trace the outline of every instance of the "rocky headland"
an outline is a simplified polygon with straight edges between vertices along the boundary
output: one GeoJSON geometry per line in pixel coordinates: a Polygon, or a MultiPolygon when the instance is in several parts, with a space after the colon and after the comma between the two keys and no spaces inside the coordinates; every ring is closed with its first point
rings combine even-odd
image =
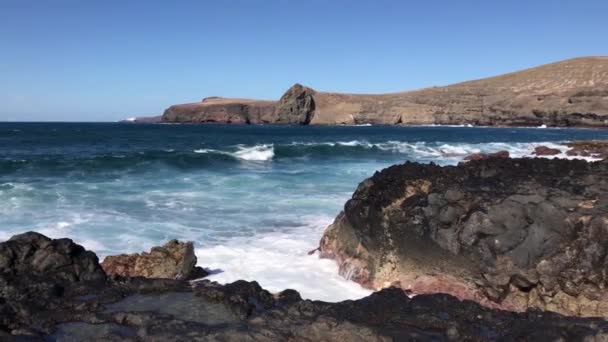
{"type": "Polygon", "coordinates": [[[424,125],[538,126],[565,127],[608,127],[608,57],[586,57],[562,61],[504,75],[450,85],[403,92],[384,94],[351,94],[323,92],[297,84],[288,89],[278,101],[269,101],[213,97],[204,99],[200,102],[174,105],[166,109],[161,119],[168,123],[206,123],[336,125],[345,124],[424,125]]]}
{"type": "Polygon", "coordinates": [[[558,340],[603,340],[608,338],[608,323],[602,318],[567,317],[554,313],[534,311],[518,313],[486,308],[472,301],[463,301],[445,294],[420,295],[410,299],[402,289],[388,288],[360,300],[335,303],[303,300],[296,291],[288,290],[273,294],[263,289],[255,282],[240,281],[224,285],[206,281],[188,282],[182,279],[167,279],[136,277],[110,276],[105,273],[95,254],[67,239],[53,240],[37,233],[31,232],[15,236],[0,244],[0,340],[5,341],[391,341],[414,340],[454,341],[517,340],[551,341],[558,340]]]}
{"type": "MultiPolygon", "coordinates": [[[[373,289],[397,286],[413,294],[446,293],[464,300],[473,300],[487,307],[516,311],[532,309],[552,311],[577,316],[608,316],[608,161],[588,162],[581,160],[545,159],[510,159],[506,156],[496,155],[473,158],[456,166],[427,165],[409,162],[384,169],[361,183],[333,224],[328,227],[320,243],[321,256],[336,259],[343,275],[373,289]]],[[[573,143],[574,153],[584,153],[599,143],[573,143]]]]}

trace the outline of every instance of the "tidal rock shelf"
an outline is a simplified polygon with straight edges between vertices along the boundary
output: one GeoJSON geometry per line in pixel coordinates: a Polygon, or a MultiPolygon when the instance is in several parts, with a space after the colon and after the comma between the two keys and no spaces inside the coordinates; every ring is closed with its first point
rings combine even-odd
{"type": "Polygon", "coordinates": [[[608,338],[608,322],[601,318],[566,317],[558,314],[535,311],[516,313],[487,308],[472,301],[462,301],[448,294],[420,295],[410,299],[402,289],[388,288],[360,300],[329,303],[301,299],[297,291],[287,290],[273,294],[263,289],[255,282],[239,281],[224,285],[202,280],[191,283],[184,280],[135,277],[107,276],[94,254],[68,239],[53,240],[37,233],[30,232],[15,236],[0,245],[0,340],[5,341],[390,341],[419,340],[448,341],[523,340],[545,341],[564,340],[599,340],[608,338]]]}
{"type": "Polygon", "coordinates": [[[531,309],[581,316],[608,316],[608,160],[589,163],[583,160],[511,159],[495,155],[450,166],[427,165],[409,162],[384,169],[361,183],[332,225],[328,227],[320,243],[321,256],[336,259],[343,275],[373,289],[396,286],[415,294],[444,292],[463,300],[472,300],[488,307],[522,312],[531,309]]]}

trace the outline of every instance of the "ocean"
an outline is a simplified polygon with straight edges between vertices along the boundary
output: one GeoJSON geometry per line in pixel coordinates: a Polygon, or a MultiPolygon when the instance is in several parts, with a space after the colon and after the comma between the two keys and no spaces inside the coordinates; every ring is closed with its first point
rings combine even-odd
{"type": "Polygon", "coordinates": [[[512,156],[531,156],[534,146],[543,145],[565,149],[556,143],[577,140],[608,139],[608,131],[577,129],[361,126],[322,127],[302,126],[168,125],[101,123],[0,123],[0,242],[14,234],[34,230],[54,238],[69,237],[101,256],[144,251],[173,238],[194,241],[200,265],[213,271],[209,279],[224,283],[240,279],[257,281],[268,290],[296,289],[306,298],[330,301],[359,298],[370,292],[339,276],[334,262],[306,253],[316,247],[324,229],[334,218],[360,182],[382,168],[407,161],[432,162],[443,165],[455,164],[469,153],[508,150],[512,156]]]}

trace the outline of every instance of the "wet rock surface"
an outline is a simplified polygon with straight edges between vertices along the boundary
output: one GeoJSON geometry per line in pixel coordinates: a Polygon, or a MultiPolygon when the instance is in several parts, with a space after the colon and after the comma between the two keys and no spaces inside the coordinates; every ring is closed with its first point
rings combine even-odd
{"type": "Polygon", "coordinates": [[[472,160],[479,160],[491,158],[508,158],[510,157],[510,153],[508,151],[504,150],[502,151],[497,151],[499,152],[484,154],[486,153],[475,153],[465,157],[463,160],[467,161],[472,160]]]}
{"type": "Polygon", "coordinates": [[[417,293],[446,293],[490,307],[521,311],[531,308],[581,316],[608,316],[608,161],[589,163],[583,160],[487,158],[445,167],[408,163],[387,168],[361,183],[341,213],[327,229],[320,243],[321,256],[336,259],[343,275],[372,288],[395,286],[417,293]]]}
{"type": "Polygon", "coordinates": [[[569,156],[591,157],[595,158],[604,159],[608,158],[608,141],[578,141],[565,144],[570,148],[566,153],[569,156]]]}
{"type": "Polygon", "coordinates": [[[561,150],[554,148],[550,148],[546,146],[536,146],[533,153],[534,154],[538,156],[545,156],[556,155],[562,152],[561,151],[561,150]]]}
{"type": "Polygon", "coordinates": [[[580,340],[585,338],[598,340],[608,338],[608,323],[604,319],[567,317],[558,314],[537,312],[515,313],[485,308],[471,301],[461,301],[449,295],[421,295],[410,299],[403,290],[395,288],[386,289],[360,300],[336,303],[302,300],[297,292],[290,289],[273,295],[254,282],[238,281],[232,284],[222,285],[204,280],[192,283],[181,280],[112,276],[106,278],[98,264],[82,269],[76,266],[95,261],[94,254],[66,239],[52,240],[30,232],[0,244],[1,276],[3,286],[0,295],[0,340],[7,341],[327,341],[473,340],[580,340]],[[50,286],[60,286],[63,290],[53,292],[42,298],[29,296],[32,284],[26,283],[34,276],[45,279],[50,286]],[[60,257],[49,260],[44,268],[38,268],[32,258],[42,247],[72,261],[72,266],[66,268],[60,257]],[[65,268],[78,277],[58,275],[57,268],[65,268]]]}
{"type": "Polygon", "coordinates": [[[149,253],[124,254],[115,256],[109,256],[105,258],[101,265],[108,275],[115,275],[135,277],[178,279],[183,279],[187,280],[201,278],[207,275],[206,271],[200,267],[196,266],[197,260],[192,242],[182,242],[175,240],[171,240],[164,245],[159,247],[153,247],[149,253]]]}

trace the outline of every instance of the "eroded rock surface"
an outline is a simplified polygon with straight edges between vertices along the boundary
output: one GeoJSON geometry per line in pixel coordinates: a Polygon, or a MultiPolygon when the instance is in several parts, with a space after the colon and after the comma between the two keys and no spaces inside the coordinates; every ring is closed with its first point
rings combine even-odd
{"type": "Polygon", "coordinates": [[[192,242],[182,242],[175,240],[171,240],[164,245],[159,247],[153,247],[149,253],[145,253],[125,254],[113,256],[107,256],[104,260],[101,265],[108,275],[117,275],[131,277],[162,278],[173,279],[184,279],[186,280],[205,277],[207,273],[204,269],[196,266],[197,261],[192,242]]]}
{"type": "Polygon", "coordinates": [[[342,274],[369,287],[377,289],[389,286],[397,286],[415,293],[447,293],[462,299],[471,299],[486,306],[521,311],[531,308],[584,316],[608,316],[608,161],[589,163],[581,160],[517,159],[490,158],[444,167],[411,163],[389,167],[361,183],[341,213],[327,229],[320,243],[321,256],[337,259],[342,274]]]}
{"type": "Polygon", "coordinates": [[[533,154],[537,155],[538,156],[547,156],[556,155],[562,152],[560,150],[556,148],[552,148],[545,146],[540,145],[542,146],[539,146],[535,147],[533,154]]]}
{"type": "Polygon", "coordinates": [[[508,151],[504,150],[502,151],[497,151],[499,152],[484,154],[486,153],[475,153],[465,157],[464,159],[465,161],[474,160],[479,160],[491,158],[508,158],[510,157],[510,153],[508,151]]]}
{"type": "Polygon", "coordinates": [[[112,276],[106,278],[92,253],[66,239],[52,240],[37,234],[29,233],[13,237],[10,241],[0,243],[0,259],[3,263],[0,274],[0,341],[304,341],[392,341],[415,340],[454,341],[525,340],[544,341],[567,340],[605,340],[608,336],[608,323],[604,319],[567,317],[552,313],[534,312],[518,313],[489,309],[470,301],[461,301],[449,295],[421,295],[411,299],[400,288],[385,289],[361,300],[329,303],[301,299],[298,293],[290,289],[273,295],[254,282],[239,281],[222,286],[205,280],[191,284],[183,280],[112,276]],[[54,256],[43,267],[33,258],[41,249],[54,256]],[[29,282],[33,277],[46,281],[44,286],[29,282]],[[43,292],[43,296],[31,294],[34,288],[43,292]],[[45,291],[46,286],[54,287],[58,291],[45,291]],[[68,266],[61,260],[72,260],[68,266]],[[57,269],[65,269],[67,276],[57,269]]]}
{"type": "Polygon", "coordinates": [[[565,153],[569,156],[591,157],[595,158],[604,159],[608,158],[608,141],[578,141],[565,144],[571,149],[565,153]]]}
{"type": "Polygon", "coordinates": [[[253,124],[272,123],[277,120],[276,111],[276,101],[269,101],[259,100],[212,97],[203,99],[201,102],[173,105],[166,109],[162,116],[162,122],[181,123],[223,123],[246,124],[253,124]]]}
{"type": "Polygon", "coordinates": [[[298,84],[296,84],[288,89],[278,102],[277,107],[277,114],[278,118],[276,123],[299,124],[309,124],[312,120],[315,109],[314,95],[315,91],[310,88],[298,84]]]}
{"type": "Polygon", "coordinates": [[[93,281],[105,279],[105,273],[99,265],[97,256],[93,253],[76,244],[71,239],[58,239],[54,240],[35,232],[29,232],[14,236],[7,241],[0,244],[0,273],[16,278],[25,277],[42,277],[62,282],[71,283],[85,281],[93,281]]]}

